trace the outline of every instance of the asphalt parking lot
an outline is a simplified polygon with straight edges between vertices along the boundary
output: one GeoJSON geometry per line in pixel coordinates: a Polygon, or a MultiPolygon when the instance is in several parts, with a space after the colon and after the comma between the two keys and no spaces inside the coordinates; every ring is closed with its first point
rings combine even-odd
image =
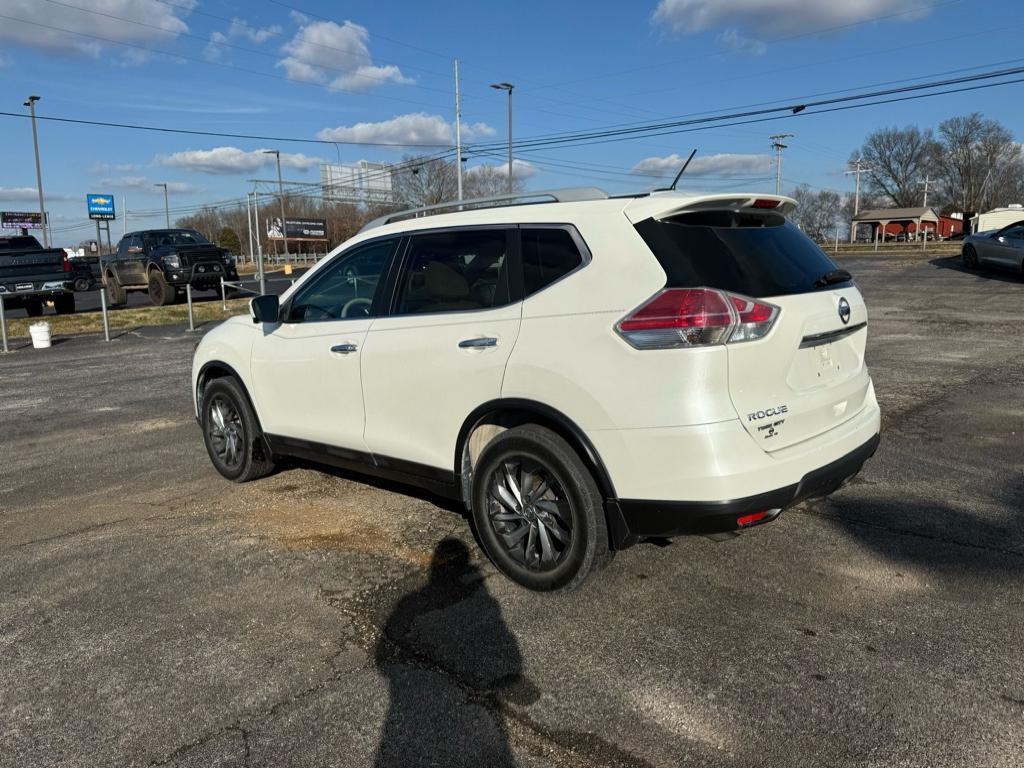
{"type": "Polygon", "coordinates": [[[22,348],[0,362],[0,765],[123,766],[437,765],[442,766],[1020,766],[1024,760],[1024,526],[1024,362],[1019,320],[1024,281],[1017,277],[963,272],[954,259],[892,255],[842,259],[865,292],[870,312],[869,360],[883,412],[882,448],[856,481],[833,496],[788,511],[772,524],[726,540],[690,538],[626,549],[580,592],[544,597],[514,587],[481,560],[460,510],[419,492],[299,466],[252,484],[235,487],[214,474],[191,414],[189,362],[196,335],[169,328],[123,334],[108,346],[94,336],[67,340],[44,353],[22,348]]]}

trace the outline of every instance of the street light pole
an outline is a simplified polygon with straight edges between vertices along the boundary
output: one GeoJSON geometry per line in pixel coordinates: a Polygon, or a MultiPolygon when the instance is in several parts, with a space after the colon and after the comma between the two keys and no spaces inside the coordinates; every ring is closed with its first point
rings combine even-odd
{"type": "Polygon", "coordinates": [[[162,187],[164,191],[165,203],[165,211],[166,227],[170,229],[169,209],[168,192],[168,187],[167,183],[157,183],[153,185],[156,187],[162,187]]]}
{"type": "Polygon", "coordinates": [[[43,192],[41,178],[41,171],[34,104],[42,97],[32,95],[24,102],[23,106],[28,106],[30,110],[33,140],[36,172],[37,180],[37,189],[41,221],[41,225],[43,230],[44,246],[49,249],[49,239],[43,192]]]}
{"type": "Polygon", "coordinates": [[[507,115],[508,123],[508,191],[510,196],[513,192],[513,164],[512,141],[512,92],[514,88],[513,84],[506,82],[491,84],[492,88],[507,91],[508,97],[507,115]]]}
{"type": "Polygon", "coordinates": [[[772,147],[776,153],[776,187],[775,194],[779,195],[781,191],[781,178],[782,150],[788,147],[782,140],[795,136],[792,134],[775,134],[770,137],[772,147]]]}
{"type": "Polygon", "coordinates": [[[286,261],[290,261],[290,257],[287,240],[287,229],[283,188],[283,184],[281,171],[280,150],[264,150],[264,154],[274,154],[277,162],[277,172],[279,184],[279,193],[281,212],[282,237],[283,237],[286,261]]]}

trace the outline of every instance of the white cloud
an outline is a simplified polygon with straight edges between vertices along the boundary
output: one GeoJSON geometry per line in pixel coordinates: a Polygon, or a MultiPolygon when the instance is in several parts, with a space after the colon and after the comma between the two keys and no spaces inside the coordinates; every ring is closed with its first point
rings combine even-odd
{"type": "MultiPolygon", "coordinates": [[[[322,129],[317,135],[320,140],[356,143],[372,143],[402,145],[450,145],[455,143],[454,126],[442,117],[420,112],[401,115],[381,122],[361,122],[353,125],[322,129]]],[[[495,135],[495,129],[482,122],[462,125],[462,139],[467,140],[495,135]]]]}
{"type": "MultiPolygon", "coordinates": [[[[686,176],[702,176],[711,175],[732,176],[765,173],[772,167],[772,159],[770,155],[721,153],[705,156],[696,155],[686,170],[686,176]]],[[[631,172],[641,175],[663,176],[677,173],[686,161],[685,157],[674,153],[664,157],[650,157],[642,159],[633,166],[631,172]]]]}
{"type": "Polygon", "coordinates": [[[273,25],[263,28],[252,27],[248,22],[235,16],[232,20],[227,34],[232,37],[244,37],[254,43],[260,44],[273,37],[281,34],[284,30],[278,25],[273,25]]]}
{"type": "Polygon", "coordinates": [[[229,42],[227,38],[222,32],[215,31],[210,34],[210,42],[204,47],[203,55],[206,60],[215,62],[222,59],[224,52],[223,43],[229,42]]]}
{"type": "MultiPolygon", "coordinates": [[[[471,167],[466,170],[466,175],[471,176],[482,173],[485,174],[493,172],[503,177],[507,178],[508,174],[508,164],[506,163],[484,164],[471,167]]],[[[536,174],[538,170],[533,164],[528,161],[513,158],[512,168],[513,178],[518,179],[526,179],[536,174]]]]}
{"type": "Polygon", "coordinates": [[[369,34],[366,28],[348,21],[340,25],[332,21],[315,21],[304,24],[290,41],[281,50],[287,55],[276,64],[283,68],[289,78],[299,81],[324,84],[333,89],[364,90],[389,82],[407,84],[414,82],[411,78],[404,76],[399,68],[393,65],[380,66],[373,63],[367,44],[369,34]]]}
{"type": "Polygon", "coordinates": [[[730,28],[719,34],[717,39],[720,44],[729,49],[738,52],[747,53],[753,55],[763,55],[767,49],[767,45],[762,41],[746,37],[742,35],[734,28],[730,28]]]}
{"type": "MultiPolygon", "coordinates": [[[[276,163],[275,157],[261,149],[247,151],[234,147],[224,146],[205,150],[189,150],[156,157],[156,161],[163,165],[181,168],[203,173],[223,175],[245,173],[249,173],[276,163]]],[[[320,158],[312,157],[299,153],[285,153],[281,152],[281,166],[304,171],[322,162],[320,158]]]]}
{"type": "MultiPolygon", "coordinates": [[[[0,187],[0,202],[38,203],[38,196],[36,187],[0,187]]],[[[80,196],[72,196],[64,194],[45,192],[45,202],[82,200],[84,206],[84,195],[80,196]]]]}
{"type": "Polygon", "coordinates": [[[738,37],[762,39],[825,30],[881,16],[901,15],[889,20],[908,21],[926,16],[931,10],[922,6],[921,0],[660,0],[653,14],[653,20],[678,34],[689,34],[717,28],[733,29],[738,37]]]}
{"type": "MultiPolygon", "coordinates": [[[[99,186],[108,188],[137,190],[157,194],[163,194],[163,187],[156,187],[154,182],[147,177],[137,176],[123,176],[111,178],[100,179],[99,186]]],[[[194,187],[186,183],[172,181],[167,183],[168,193],[190,193],[198,190],[194,187]]]]}
{"type": "Polygon", "coordinates": [[[94,163],[91,168],[91,173],[96,174],[127,173],[139,170],[140,165],[133,163],[94,163]]]}
{"type": "MultiPolygon", "coordinates": [[[[100,13],[91,13],[36,0],[0,0],[0,13],[35,23],[31,24],[5,20],[0,25],[0,40],[60,53],[75,53],[98,57],[107,47],[106,43],[86,37],[82,37],[47,27],[56,27],[88,35],[94,35],[120,42],[148,45],[157,40],[173,38],[190,30],[183,18],[197,5],[197,0],[181,0],[172,4],[151,0],[92,0],[87,4],[90,9],[100,13]],[[149,26],[114,21],[109,16],[116,16],[140,22],[149,26]]],[[[145,51],[116,49],[125,63],[136,63],[146,58],[145,51]]]]}

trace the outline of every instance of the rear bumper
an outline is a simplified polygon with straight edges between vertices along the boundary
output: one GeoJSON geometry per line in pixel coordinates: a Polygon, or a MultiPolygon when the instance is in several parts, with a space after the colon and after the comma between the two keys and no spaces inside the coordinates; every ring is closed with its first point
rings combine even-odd
{"type": "Polygon", "coordinates": [[[755,512],[769,511],[766,516],[757,521],[757,525],[772,520],[783,510],[808,499],[828,495],[859,472],[866,461],[873,456],[880,442],[880,435],[876,433],[869,440],[843,456],[821,467],[807,473],[796,483],[744,498],[718,501],[659,501],[628,499],[614,499],[606,502],[613,540],[618,548],[631,545],[640,539],[650,537],[666,537],[687,534],[703,534],[737,530],[737,517],[755,512]]]}

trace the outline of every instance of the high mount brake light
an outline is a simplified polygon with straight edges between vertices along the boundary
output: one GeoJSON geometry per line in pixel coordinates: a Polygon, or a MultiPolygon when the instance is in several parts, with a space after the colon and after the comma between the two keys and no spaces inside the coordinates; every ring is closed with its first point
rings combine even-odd
{"type": "Polygon", "coordinates": [[[781,201],[772,199],[755,199],[752,205],[753,208],[768,209],[773,209],[778,207],[781,203],[781,201]]]}
{"type": "Polygon", "coordinates": [[[618,322],[614,329],[635,349],[668,349],[742,342],[761,338],[769,332],[779,312],[779,308],[768,303],[714,289],[703,288],[665,288],[618,322]]]}

